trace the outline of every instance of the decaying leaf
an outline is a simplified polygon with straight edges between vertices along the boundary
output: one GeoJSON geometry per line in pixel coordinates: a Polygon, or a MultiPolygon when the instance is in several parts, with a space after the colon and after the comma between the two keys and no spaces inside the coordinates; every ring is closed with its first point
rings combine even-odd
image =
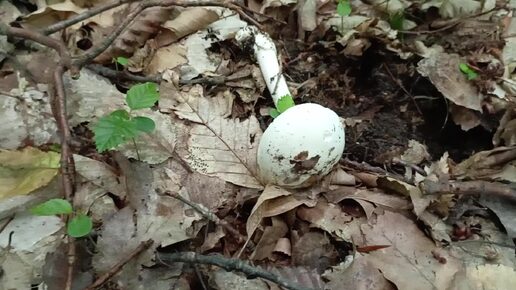
{"type": "Polygon", "coordinates": [[[350,265],[345,262],[331,268],[324,273],[324,277],[329,281],[327,284],[325,289],[331,290],[344,289],[377,290],[395,290],[394,286],[386,280],[380,271],[375,267],[365,258],[360,254],[356,254],[350,265]]]}
{"type": "Polygon", "coordinates": [[[125,96],[114,86],[107,79],[99,76],[86,68],[81,71],[81,77],[77,80],[73,80],[65,74],[65,86],[68,100],[67,105],[68,112],[71,116],[70,120],[71,126],[75,126],[84,122],[88,122],[93,125],[101,117],[119,109],[128,109],[125,103],[125,96]]]}
{"type": "Polygon", "coordinates": [[[298,239],[292,246],[292,265],[309,267],[311,269],[315,269],[320,273],[327,269],[336,259],[337,255],[335,248],[330,242],[329,238],[324,233],[318,232],[307,232],[298,239]]]}
{"type": "Polygon", "coordinates": [[[454,177],[460,179],[470,178],[475,179],[486,179],[502,181],[516,182],[516,146],[510,146],[508,147],[498,147],[492,150],[478,152],[451,169],[451,172],[454,177]]]}
{"type": "Polygon", "coordinates": [[[270,258],[270,256],[275,249],[278,241],[288,232],[288,228],[286,223],[282,219],[278,217],[271,217],[272,225],[265,227],[264,232],[253,253],[251,256],[251,259],[256,260],[262,260],[266,258],[270,258]]]}
{"type": "Polygon", "coordinates": [[[232,272],[228,272],[222,269],[210,273],[210,280],[215,288],[214,289],[222,290],[229,289],[238,289],[261,290],[268,290],[270,289],[264,281],[260,279],[249,279],[241,275],[232,272]]]}
{"type": "MultiPolygon", "coordinates": [[[[95,58],[95,62],[102,63],[109,63],[113,59],[121,56],[130,58],[136,49],[143,46],[148,39],[159,31],[160,26],[168,20],[172,9],[168,7],[151,7],[146,9],[137,16],[122,33],[119,37],[117,37],[110,47],[95,58]]],[[[117,15],[117,17],[121,22],[127,15],[135,6],[140,4],[139,3],[128,4],[127,10],[117,15]]]]}
{"type": "Polygon", "coordinates": [[[311,223],[312,227],[317,227],[330,233],[335,235],[345,241],[351,241],[355,243],[361,244],[362,238],[361,240],[359,227],[361,223],[365,222],[365,219],[361,218],[354,218],[346,213],[337,205],[327,202],[323,199],[320,199],[315,207],[310,208],[306,207],[300,207],[297,211],[298,216],[302,219],[311,223]]]}
{"type": "Polygon", "coordinates": [[[459,64],[462,62],[460,56],[455,54],[441,53],[439,54],[434,54],[427,58],[420,61],[417,69],[420,74],[428,78],[443,95],[449,100],[455,104],[469,109],[481,112],[481,102],[483,97],[473,85],[463,74],[459,69],[459,64]]]}
{"type": "Polygon", "coordinates": [[[259,140],[262,134],[256,117],[252,116],[244,120],[231,119],[227,118],[231,113],[232,97],[225,95],[209,98],[203,97],[201,86],[195,86],[188,93],[184,92],[178,93],[177,105],[173,108],[175,113],[179,118],[186,119],[193,122],[187,130],[189,136],[185,144],[178,144],[179,155],[195,170],[206,175],[215,176],[238,185],[254,188],[263,188],[256,174],[256,152],[259,140]]]}
{"type": "Polygon", "coordinates": [[[247,221],[246,227],[248,239],[250,239],[261,222],[263,218],[274,216],[287,212],[303,204],[310,206],[314,206],[314,201],[307,197],[300,194],[293,194],[285,189],[272,185],[267,185],[263,192],[258,199],[247,221]]]}
{"type": "Polygon", "coordinates": [[[490,264],[486,264],[487,265],[470,266],[466,268],[466,274],[461,276],[455,282],[452,289],[457,290],[461,289],[488,290],[504,290],[513,288],[516,283],[516,271],[512,268],[504,265],[490,264]]]}
{"type": "Polygon", "coordinates": [[[119,150],[126,156],[132,158],[141,160],[151,164],[158,164],[173,156],[176,143],[177,129],[172,118],[168,115],[148,109],[148,110],[138,110],[138,116],[143,116],[152,119],[156,125],[156,128],[150,133],[143,134],[137,137],[134,142],[129,142],[120,146],[119,150]]]}
{"type": "Polygon", "coordinates": [[[36,146],[48,143],[58,143],[57,127],[54,119],[50,117],[52,115],[48,99],[43,92],[32,89],[28,89],[21,93],[21,99],[9,96],[0,93],[0,148],[5,149],[16,149],[23,146],[27,141],[32,143],[36,146]]]}
{"type": "Polygon", "coordinates": [[[179,13],[176,17],[171,20],[166,21],[162,26],[163,30],[157,37],[156,40],[158,47],[166,46],[177,41],[181,38],[189,34],[194,33],[205,28],[205,27],[219,19],[219,14],[214,10],[204,7],[189,7],[179,12],[179,13]]]}
{"type": "Polygon", "coordinates": [[[480,197],[480,203],[485,206],[491,210],[497,215],[501,222],[507,232],[507,235],[511,238],[516,238],[516,202],[509,200],[503,200],[499,198],[486,195],[480,197]]]}
{"type": "Polygon", "coordinates": [[[17,195],[24,195],[48,184],[58,173],[60,166],[60,157],[58,153],[54,152],[44,152],[32,147],[28,147],[20,151],[12,151],[0,149],[0,199],[11,197],[17,195]]]}
{"type": "Polygon", "coordinates": [[[58,216],[35,216],[28,214],[18,214],[0,233],[0,266],[4,272],[0,277],[0,285],[1,289],[29,289],[31,285],[37,283],[37,277],[40,277],[47,253],[54,252],[59,244],[57,241],[62,238],[61,233],[64,225],[58,216]]]}
{"type": "Polygon", "coordinates": [[[446,264],[441,264],[433,257],[431,252],[435,247],[434,243],[423,234],[411,220],[397,213],[385,211],[384,215],[378,216],[376,224],[367,225],[367,224],[362,225],[362,231],[368,245],[390,245],[390,247],[371,252],[364,256],[367,261],[379,269],[387,279],[395,284],[399,290],[409,289],[413,289],[416,284],[418,289],[446,289],[450,284],[454,275],[459,269],[459,265],[450,258],[446,264]]]}

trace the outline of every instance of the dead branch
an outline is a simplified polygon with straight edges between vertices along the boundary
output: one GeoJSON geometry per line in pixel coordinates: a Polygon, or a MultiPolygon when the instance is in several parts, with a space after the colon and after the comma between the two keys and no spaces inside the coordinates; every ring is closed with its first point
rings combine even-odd
{"type": "Polygon", "coordinates": [[[426,180],[420,184],[420,187],[425,194],[432,195],[453,194],[464,195],[493,195],[516,201],[516,190],[504,184],[497,182],[490,182],[481,180],[475,181],[455,181],[447,183],[445,182],[438,182],[426,180]]]}
{"type": "Polygon", "coordinates": [[[101,276],[97,278],[97,280],[89,286],[86,290],[93,290],[99,288],[111,278],[119,272],[123,267],[125,265],[134,258],[142,252],[147,249],[153,244],[154,240],[149,240],[140,243],[132,252],[127,255],[120,261],[116,264],[107,272],[101,276]]]}
{"type": "Polygon", "coordinates": [[[161,262],[165,265],[176,262],[192,263],[214,265],[222,268],[228,271],[238,271],[243,273],[248,277],[259,277],[275,283],[287,289],[296,290],[313,290],[308,288],[297,285],[273,273],[266,271],[261,268],[249,265],[248,263],[242,260],[226,258],[220,255],[203,255],[192,252],[181,252],[179,253],[157,253],[157,260],[161,262]]]}
{"type": "Polygon", "coordinates": [[[50,35],[61,30],[87,19],[99,14],[103,12],[122,5],[124,4],[133,2],[138,0],[117,0],[106,4],[97,6],[92,8],[85,12],[56,23],[49,26],[42,30],[41,29],[41,33],[46,35],[50,35]]]}
{"type": "Polygon", "coordinates": [[[70,70],[72,76],[77,76],[80,69],[72,66],[72,61],[71,56],[64,42],[59,41],[43,34],[37,31],[20,28],[12,27],[7,25],[3,23],[0,23],[0,35],[5,35],[13,37],[18,37],[24,39],[33,41],[53,49],[59,54],[61,63],[65,68],[70,70]]]}
{"type": "MultiPolygon", "coordinates": [[[[130,73],[126,70],[119,71],[97,64],[91,64],[86,66],[89,69],[102,76],[113,79],[120,80],[140,82],[150,82],[161,83],[162,79],[161,75],[142,76],[130,73]]],[[[226,82],[226,78],[223,76],[214,76],[210,77],[205,77],[189,80],[179,80],[179,83],[182,85],[203,84],[210,85],[221,85],[226,82]]]]}
{"type": "MultiPolygon", "coordinates": [[[[163,194],[174,198],[188,205],[198,212],[203,216],[214,223],[223,227],[236,238],[237,238],[239,243],[243,243],[246,239],[241,235],[239,231],[234,228],[231,224],[224,220],[219,218],[218,216],[197,204],[183,197],[177,193],[174,193],[170,191],[165,191],[163,194]]],[[[162,194],[159,191],[158,194],[162,194]]]]}

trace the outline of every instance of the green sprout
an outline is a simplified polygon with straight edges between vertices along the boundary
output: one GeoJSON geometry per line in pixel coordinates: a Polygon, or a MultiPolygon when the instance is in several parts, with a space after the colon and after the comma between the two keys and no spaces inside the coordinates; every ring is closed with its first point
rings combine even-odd
{"type": "Polygon", "coordinates": [[[68,235],[75,238],[82,237],[87,235],[92,231],[93,225],[91,217],[81,213],[74,213],[73,207],[68,201],[64,199],[54,198],[35,206],[29,210],[33,215],[43,216],[64,215],[69,215],[72,217],[68,222],[67,227],[67,231],[68,235]]]}
{"type": "Polygon", "coordinates": [[[155,128],[155,124],[153,120],[149,118],[141,116],[133,116],[132,111],[152,107],[159,99],[159,94],[157,84],[148,82],[148,83],[135,85],[128,90],[126,97],[126,102],[130,109],[129,112],[123,109],[113,111],[110,114],[100,118],[93,130],[96,147],[99,152],[103,152],[107,150],[113,149],[126,142],[132,140],[135,144],[135,139],[139,134],[152,132],[155,128]]]}
{"type": "Polygon", "coordinates": [[[466,76],[468,80],[472,80],[478,77],[478,73],[469,66],[468,64],[464,63],[460,63],[459,66],[460,71],[466,76]]]}
{"type": "Polygon", "coordinates": [[[271,109],[270,112],[271,117],[275,118],[285,111],[291,107],[295,106],[295,104],[291,95],[286,95],[281,97],[278,101],[276,105],[276,108],[271,109]]]}
{"type": "Polygon", "coordinates": [[[337,9],[336,7],[337,13],[340,17],[341,21],[340,28],[341,33],[343,32],[344,28],[344,17],[348,16],[351,14],[352,10],[351,4],[350,4],[349,0],[338,0],[337,9]]]}

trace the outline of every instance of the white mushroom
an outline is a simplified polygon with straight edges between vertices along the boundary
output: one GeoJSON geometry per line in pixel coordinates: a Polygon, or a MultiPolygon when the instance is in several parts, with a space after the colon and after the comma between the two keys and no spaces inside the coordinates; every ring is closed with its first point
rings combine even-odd
{"type": "MultiPolygon", "coordinates": [[[[277,117],[265,131],[260,141],[257,155],[258,171],[263,183],[277,185],[292,188],[296,188],[309,186],[329,173],[333,167],[339,160],[344,150],[345,140],[344,128],[337,114],[329,109],[314,103],[306,103],[291,107],[277,117]]],[[[285,79],[280,70],[275,46],[269,36],[252,26],[248,26],[237,33],[236,40],[242,43],[253,40],[253,50],[268,88],[275,104],[283,97],[290,94],[285,79]]]]}

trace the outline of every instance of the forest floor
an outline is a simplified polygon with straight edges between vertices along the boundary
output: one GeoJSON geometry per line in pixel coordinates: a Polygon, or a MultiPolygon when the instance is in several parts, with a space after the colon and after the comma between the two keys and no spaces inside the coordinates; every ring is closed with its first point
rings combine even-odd
{"type": "MultiPolygon", "coordinates": [[[[516,282],[516,1],[303,0],[247,1],[185,0],[112,1],[4,1],[0,5],[0,289],[386,289],[483,289],[510,290],[516,282]],[[315,177],[309,187],[289,188],[265,182],[258,168],[257,153],[263,133],[274,121],[275,105],[252,50],[236,41],[235,34],[250,24],[269,34],[277,48],[278,60],[296,105],[315,102],[336,112],[345,128],[345,151],[327,175],[315,177]]],[[[280,144],[294,142],[278,138],[280,144]]]]}

